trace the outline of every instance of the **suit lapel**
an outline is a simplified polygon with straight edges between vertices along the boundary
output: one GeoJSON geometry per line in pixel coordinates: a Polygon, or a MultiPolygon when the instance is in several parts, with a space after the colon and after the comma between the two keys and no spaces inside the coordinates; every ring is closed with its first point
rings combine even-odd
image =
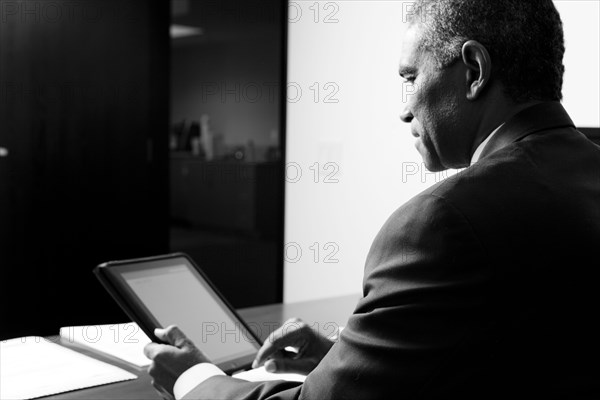
{"type": "Polygon", "coordinates": [[[549,129],[571,127],[575,128],[575,125],[563,107],[559,102],[544,102],[525,109],[514,116],[495,134],[485,147],[479,159],[481,159],[493,153],[510,144],[518,141],[532,134],[549,129]]]}

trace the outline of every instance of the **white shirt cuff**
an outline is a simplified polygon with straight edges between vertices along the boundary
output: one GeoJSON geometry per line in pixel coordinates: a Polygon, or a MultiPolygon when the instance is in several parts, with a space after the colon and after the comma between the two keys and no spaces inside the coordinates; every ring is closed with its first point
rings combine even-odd
{"type": "Polygon", "coordinates": [[[335,342],[338,342],[340,338],[340,336],[345,327],[343,326],[339,326],[337,332],[333,335],[329,339],[335,342]]]}
{"type": "Polygon", "coordinates": [[[225,375],[225,373],[219,368],[213,364],[207,363],[200,363],[190,368],[180,375],[180,376],[175,383],[173,391],[176,399],[179,400],[193,390],[193,389],[206,380],[211,377],[219,375],[225,375]]]}

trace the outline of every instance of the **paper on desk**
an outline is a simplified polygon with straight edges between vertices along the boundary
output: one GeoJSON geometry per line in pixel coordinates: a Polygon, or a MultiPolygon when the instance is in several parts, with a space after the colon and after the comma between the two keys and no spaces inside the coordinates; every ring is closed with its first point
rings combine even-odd
{"type": "Polygon", "coordinates": [[[305,382],[306,376],[300,374],[286,373],[282,374],[267,372],[264,367],[260,367],[250,370],[241,372],[233,375],[233,377],[250,381],[254,382],[259,381],[265,381],[282,380],[300,382],[305,382]]]}
{"type": "Polygon", "coordinates": [[[122,369],[81,354],[40,337],[24,337],[0,342],[0,399],[29,399],[121,381],[136,379],[136,376],[122,369]]]}
{"type": "Polygon", "coordinates": [[[122,324],[81,326],[64,327],[60,329],[60,336],[62,340],[72,344],[88,347],[107,354],[113,356],[140,367],[144,367],[150,365],[151,361],[145,357],[143,350],[146,344],[150,343],[151,339],[142,331],[135,322],[122,324]]]}

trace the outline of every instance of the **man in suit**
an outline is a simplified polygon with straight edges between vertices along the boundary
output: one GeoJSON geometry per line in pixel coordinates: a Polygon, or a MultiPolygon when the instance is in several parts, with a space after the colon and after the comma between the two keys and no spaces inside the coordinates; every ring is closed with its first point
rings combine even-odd
{"type": "Polygon", "coordinates": [[[268,370],[309,372],[304,384],[285,382],[246,382],[221,375],[177,328],[171,327],[157,334],[173,346],[150,344],[145,353],[154,360],[150,370],[156,386],[185,399],[475,399],[600,398],[600,330],[595,320],[600,301],[598,265],[600,237],[600,149],[578,132],[561,104],[564,44],[561,20],[551,0],[420,0],[403,42],[400,75],[417,87],[401,115],[417,139],[416,146],[429,170],[440,171],[450,168],[468,168],[419,194],[393,213],[374,240],[365,265],[363,295],[336,344],[305,327],[283,334],[282,330],[275,332],[260,351],[255,364],[267,362],[268,370]],[[284,351],[287,345],[300,349],[296,356],[284,351]]]}

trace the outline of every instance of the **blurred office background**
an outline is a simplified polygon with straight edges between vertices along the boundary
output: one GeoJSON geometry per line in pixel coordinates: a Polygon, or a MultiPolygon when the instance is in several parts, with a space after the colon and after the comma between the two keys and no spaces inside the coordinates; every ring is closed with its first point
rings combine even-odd
{"type": "Polygon", "coordinates": [[[285,84],[285,4],[278,0],[220,1],[171,0],[170,107],[169,162],[170,206],[170,251],[184,251],[197,261],[228,300],[238,307],[280,302],[282,298],[283,155],[281,150],[285,84]]]}
{"type": "Polygon", "coordinates": [[[0,157],[0,337],[57,334],[60,326],[125,322],[127,318],[91,274],[98,262],[185,251],[199,264],[236,308],[282,301],[283,132],[285,36],[285,3],[274,0],[261,1],[139,0],[25,1],[2,0],[0,6],[0,157]]]}
{"type": "MultiPolygon", "coordinates": [[[[308,300],[360,293],[363,266],[371,242],[388,215],[413,195],[453,173],[430,174],[423,168],[408,126],[398,119],[408,94],[396,73],[405,18],[410,1],[328,1],[144,0],[18,1],[0,0],[0,337],[57,334],[59,326],[123,322],[127,319],[90,273],[99,262],[180,251],[190,254],[235,307],[308,300]]],[[[596,1],[555,1],[564,21],[567,44],[564,104],[578,125],[597,138],[599,125],[599,7],[596,1]]]]}

